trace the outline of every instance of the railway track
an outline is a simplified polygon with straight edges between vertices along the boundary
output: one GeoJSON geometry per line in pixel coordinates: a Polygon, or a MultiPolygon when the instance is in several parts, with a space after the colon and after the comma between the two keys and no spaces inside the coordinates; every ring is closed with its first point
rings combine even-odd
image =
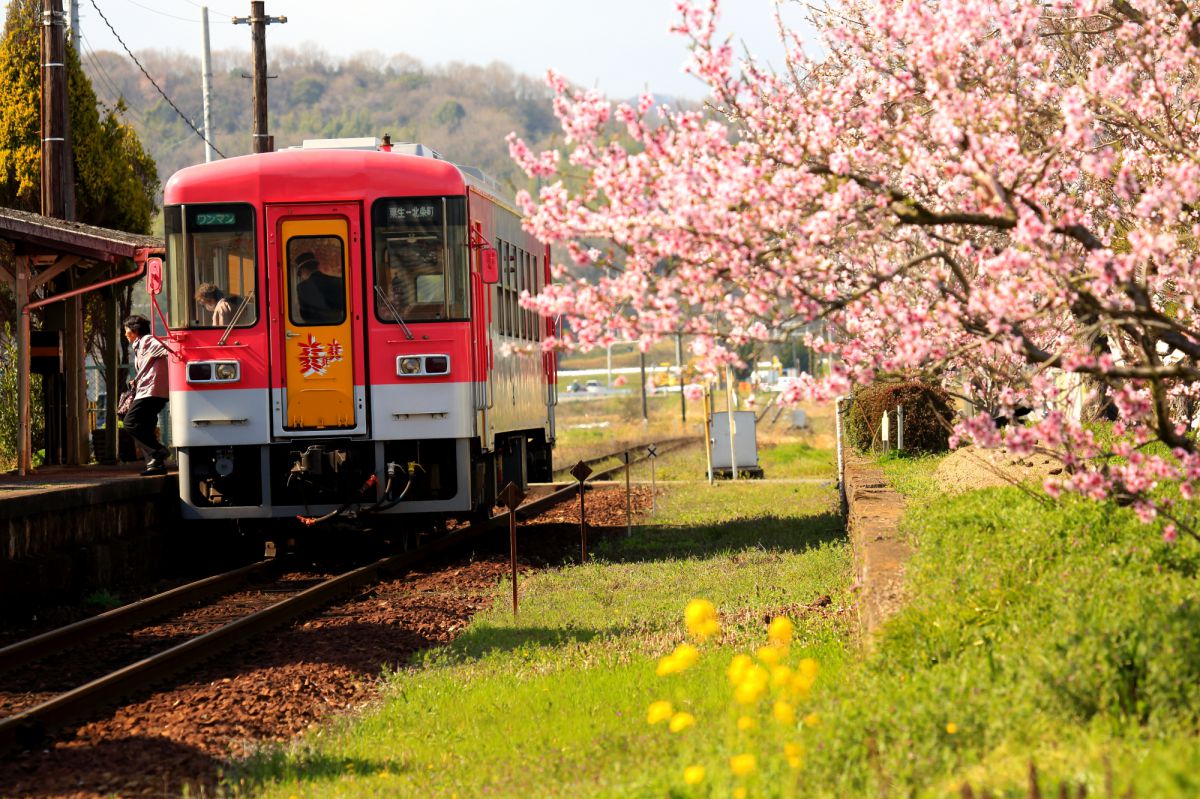
{"type": "MultiPolygon", "coordinates": [[[[510,513],[516,513],[518,520],[528,519],[577,495],[577,486],[573,482],[538,498],[531,498],[514,511],[504,511],[483,522],[471,524],[429,541],[414,550],[384,557],[292,593],[289,597],[59,694],[0,720],[0,754],[37,745],[52,731],[187,670],[226,651],[240,643],[311,612],[384,577],[400,574],[439,554],[471,542],[497,526],[507,525],[510,513]]],[[[0,649],[0,675],[33,669],[39,661],[79,647],[91,640],[119,633],[193,605],[215,595],[228,593],[283,568],[274,558],[245,566],[220,575],[210,577],[0,649]]],[[[676,439],[659,443],[661,453],[687,445],[692,439],[676,439]]],[[[603,480],[624,469],[624,463],[593,474],[589,480],[603,480]]],[[[620,457],[624,450],[586,461],[591,465],[620,457]]],[[[642,454],[631,462],[646,460],[642,454]]]]}

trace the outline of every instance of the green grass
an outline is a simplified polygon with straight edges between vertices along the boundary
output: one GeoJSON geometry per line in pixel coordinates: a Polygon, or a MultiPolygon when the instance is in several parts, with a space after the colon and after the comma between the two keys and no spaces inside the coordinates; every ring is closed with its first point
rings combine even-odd
{"type": "Polygon", "coordinates": [[[904,532],[919,545],[906,573],[911,603],[892,620],[870,658],[851,669],[829,695],[827,735],[807,774],[822,796],[957,796],[963,780],[1000,796],[1026,796],[1028,763],[1036,763],[1047,785],[1086,785],[1090,796],[1106,796],[1110,778],[1118,796],[1188,797],[1200,791],[1200,741],[1195,740],[1200,714],[1200,594],[1195,580],[1200,562],[1195,547],[1164,545],[1155,529],[1138,524],[1127,509],[1075,499],[1056,504],[1014,488],[979,491],[953,498],[939,498],[930,480],[937,458],[884,460],[884,468],[909,499],[904,532]]]}
{"type": "Polygon", "coordinates": [[[336,724],[292,746],[261,753],[236,774],[253,793],[269,796],[666,796],[681,788],[682,768],[697,761],[710,764],[710,775],[702,788],[729,793],[732,779],[723,764],[743,744],[732,727],[728,682],[722,672],[734,650],[765,643],[765,619],[785,610],[796,619],[794,654],[817,657],[828,676],[842,668],[850,633],[848,613],[804,611],[802,607],[826,595],[835,609],[849,605],[849,551],[834,511],[835,496],[829,485],[744,482],[713,487],[702,484],[676,489],[664,498],[654,522],[636,530],[633,538],[604,541],[589,564],[541,572],[522,580],[521,616],[513,618],[501,584],[494,608],[479,615],[453,645],[427,653],[414,665],[390,676],[383,701],[363,718],[336,724]],[[725,630],[693,669],[667,678],[655,676],[656,661],[686,638],[681,622],[684,604],[701,595],[719,606],[725,630]],[[697,726],[678,735],[646,724],[646,706],[664,697],[697,716],[697,726]]]}

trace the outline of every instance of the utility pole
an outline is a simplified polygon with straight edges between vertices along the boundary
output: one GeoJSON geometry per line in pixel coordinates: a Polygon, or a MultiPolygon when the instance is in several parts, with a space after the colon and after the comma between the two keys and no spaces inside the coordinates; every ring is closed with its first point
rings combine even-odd
{"type": "Polygon", "coordinates": [[[253,80],[254,84],[253,100],[254,112],[253,153],[269,152],[270,147],[268,127],[267,78],[265,32],[267,23],[287,23],[287,16],[267,17],[265,11],[265,0],[251,0],[251,17],[236,17],[232,19],[233,24],[247,24],[251,25],[254,68],[253,80]]]}
{"type": "Polygon", "coordinates": [[[214,155],[214,149],[211,143],[213,137],[211,121],[211,98],[212,76],[208,6],[202,6],[202,89],[203,111],[203,123],[205,143],[205,163],[212,162],[214,155]]]}
{"type": "Polygon", "coordinates": [[[74,49],[78,52],[80,48],[80,27],[79,6],[80,0],[68,0],[70,25],[70,38],[69,42],[74,49]]]}
{"type": "MultiPolygon", "coordinates": [[[[74,217],[74,195],[72,154],[70,139],[66,66],[66,36],[68,19],[63,7],[63,0],[43,0],[41,91],[41,211],[44,216],[67,220],[74,217]]],[[[63,373],[46,380],[47,420],[46,463],[80,464],[87,461],[86,398],[84,383],[84,359],[82,302],[78,296],[64,300],[61,310],[48,311],[44,319],[45,329],[62,331],[63,373]]],[[[73,281],[72,275],[59,276],[56,282],[61,288],[71,288],[73,281]]],[[[22,311],[23,323],[27,323],[28,315],[22,311]]]]}
{"type": "Polygon", "coordinates": [[[43,215],[60,219],[66,219],[68,205],[70,152],[66,129],[67,119],[67,86],[65,60],[65,17],[61,0],[44,0],[42,39],[41,92],[41,211],[43,215]]]}

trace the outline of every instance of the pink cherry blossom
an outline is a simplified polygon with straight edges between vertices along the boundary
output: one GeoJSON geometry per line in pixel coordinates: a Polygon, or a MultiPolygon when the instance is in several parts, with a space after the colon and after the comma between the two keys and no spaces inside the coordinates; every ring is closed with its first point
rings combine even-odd
{"type": "Polygon", "coordinates": [[[1200,325],[1195,302],[1200,286],[1200,32],[1188,8],[1172,1],[1061,0],[1048,4],[974,0],[835,0],[810,20],[822,40],[807,53],[795,32],[783,31],[789,55],[778,70],[736,54],[729,41],[717,38],[718,0],[679,0],[677,31],[692,43],[686,69],[709,86],[707,108],[689,112],[655,105],[648,95],[615,107],[596,92],[573,89],[558,74],[549,76],[565,147],[536,153],[513,135],[509,152],[542,188],[519,197],[529,231],[604,276],[588,282],[555,265],[558,282],[524,304],[548,316],[565,315],[568,332],[550,346],[591,347],[613,339],[637,338],[644,347],[664,336],[686,333],[703,372],[715,376],[745,348],[797,337],[833,367],[819,379],[805,375],[784,387],[783,400],[825,399],[886,374],[926,376],[964,401],[952,440],[1017,452],[1054,451],[1066,466],[1045,490],[1127,502],[1146,523],[1160,516],[1194,537],[1198,525],[1188,502],[1200,478],[1200,451],[1191,432],[1200,428],[1200,325]],[[1097,436],[1096,416],[1115,421],[1110,435],[1097,436]],[[1030,409],[1024,424],[998,424],[1030,409]]]}

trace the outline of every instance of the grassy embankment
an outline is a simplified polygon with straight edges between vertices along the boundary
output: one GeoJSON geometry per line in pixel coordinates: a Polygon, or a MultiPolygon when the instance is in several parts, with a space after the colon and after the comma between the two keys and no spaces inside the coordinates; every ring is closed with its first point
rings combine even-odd
{"type": "MultiPolygon", "coordinates": [[[[935,459],[889,461],[885,468],[911,502],[903,530],[917,548],[906,578],[910,600],[867,655],[857,646],[846,615],[796,607],[828,594],[835,609],[850,601],[848,552],[830,513],[829,489],[812,482],[672,486],[658,516],[630,540],[611,543],[594,563],[539,574],[523,584],[522,616],[515,622],[502,604],[480,616],[456,643],[390,678],[386,699],[364,719],[335,726],[291,748],[254,759],[243,776],[269,796],[736,796],[740,787],[750,796],[958,796],[964,781],[1000,796],[1025,797],[1029,762],[1037,763],[1045,787],[1065,780],[1098,796],[1185,797],[1200,795],[1200,596],[1196,582],[1200,557],[1194,544],[1165,545],[1125,509],[1073,500],[1052,504],[1016,489],[991,489],[953,498],[940,497],[931,479],[935,459]],[[766,697],[747,707],[734,704],[725,670],[732,654],[762,645],[765,616],[789,605],[797,624],[791,659],[813,656],[822,668],[811,696],[795,698],[796,721],[778,724],[766,697]],[[691,596],[708,596],[719,607],[725,631],[683,674],[655,677],[655,662],[685,637],[677,619],[691,596]],[[695,716],[695,724],[674,734],[645,720],[648,705],[660,698],[695,716]],[[731,774],[731,756],[755,753],[755,768],[741,777],[731,774]],[[806,749],[803,768],[793,771],[782,747],[797,741],[806,749]],[[684,768],[705,765],[704,778],[685,785],[684,768]],[[741,714],[756,720],[754,729],[736,730],[741,714]]],[[[780,458],[767,475],[805,477],[829,468],[828,453],[795,445],[764,452],[764,460],[780,458]]],[[[680,471],[696,469],[680,455],[680,471]]]]}

